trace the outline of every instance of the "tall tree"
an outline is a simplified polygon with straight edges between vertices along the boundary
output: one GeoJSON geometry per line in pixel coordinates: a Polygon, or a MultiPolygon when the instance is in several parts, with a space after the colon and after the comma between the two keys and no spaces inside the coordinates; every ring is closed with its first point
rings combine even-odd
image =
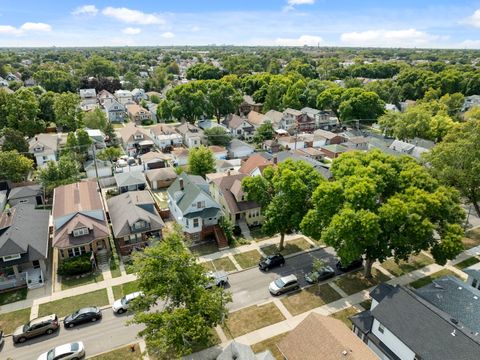
{"type": "Polygon", "coordinates": [[[83,113],[79,106],[80,104],[80,99],[79,95],[72,93],[61,93],[56,96],[54,102],[54,107],[55,119],[57,126],[62,127],[63,131],[74,131],[82,125],[83,113]]]}
{"type": "Polygon", "coordinates": [[[134,311],[133,323],[143,324],[145,328],[138,334],[145,338],[149,352],[159,358],[170,359],[177,358],[192,353],[195,348],[208,346],[211,342],[211,332],[214,327],[221,323],[228,313],[226,304],[231,301],[231,295],[222,288],[216,287],[205,289],[210,280],[205,276],[203,267],[199,265],[196,258],[186,248],[184,244],[185,240],[180,230],[177,229],[155,245],[147,248],[141,253],[135,254],[133,266],[137,275],[139,288],[145,296],[136,300],[133,307],[134,311]],[[147,311],[159,304],[163,304],[160,310],[147,311]]]}
{"type": "Polygon", "coordinates": [[[248,199],[256,201],[260,204],[263,215],[265,219],[262,228],[265,233],[269,235],[280,233],[280,240],[279,249],[283,251],[285,234],[291,231],[299,229],[300,223],[311,206],[311,195],[316,188],[323,180],[319,174],[312,165],[302,161],[293,161],[289,159],[275,167],[271,166],[264,169],[263,176],[248,177],[243,180],[242,185],[248,199]]]}
{"type": "Polygon", "coordinates": [[[91,111],[86,112],[84,115],[83,119],[83,123],[87,128],[94,129],[98,129],[102,131],[105,131],[107,123],[107,118],[105,112],[103,111],[99,108],[96,108],[91,111]]]}
{"type": "Polygon", "coordinates": [[[101,160],[107,161],[111,161],[112,162],[118,159],[123,153],[121,149],[117,147],[109,147],[102,150],[97,153],[97,158],[101,160]]]}
{"type": "Polygon", "coordinates": [[[24,154],[28,153],[29,148],[28,143],[25,139],[25,137],[20,131],[13,129],[9,128],[5,128],[0,131],[0,137],[3,137],[3,143],[1,147],[1,151],[8,151],[15,150],[19,152],[24,154]]]}
{"type": "Polygon", "coordinates": [[[0,151],[0,180],[8,180],[14,182],[20,182],[26,180],[28,174],[33,168],[33,160],[30,159],[20,154],[15,150],[9,151],[0,151]]]}
{"type": "Polygon", "coordinates": [[[206,137],[209,145],[227,146],[230,142],[231,138],[227,131],[224,127],[219,126],[215,126],[204,130],[204,134],[206,137]]]}
{"type": "Polygon", "coordinates": [[[238,108],[242,101],[242,97],[239,91],[237,90],[228,82],[212,80],[206,83],[207,88],[206,92],[210,107],[211,107],[219,123],[221,122],[222,117],[235,112],[238,108]]]}
{"type": "Polygon", "coordinates": [[[195,175],[199,175],[205,177],[206,174],[215,172],[215,158],[213,153],[210,149],[202,145],[197,148],[190,149],[188,159],[189,173],[195,175]]]}
{"type": "Polygon", "coordinates": [[[12,95],[6,107],[8,124],[9,127],[21,131],[24,135],[32,136],[43,131],[45,127],[45,123],[38,118],[39,110],[39,104],[35,94],[30,88],[21,88],[12,95]]]}
{"type": "Polygon", "coordinates": [[[98,78],[103,77],[107,77],[116,76],[117,72],[116,66],[113,62],[102,57],[98,55],[92,55],[85,63],[84,68],[84,72],[86,76],[92,76],[98,78]]]}
{"type": "Polygon", "coordinates": [[[49,161],[46,166],[37,170],[37,176],[40,182],[47,192],[51,193],[55,187],[68,184],[78,181],[80,177],[79,167],[75,158],[70,154],[66,154],[61,156],[58,162],[53,161],[49,161]]]}
{"type": "Polygon", "coordinates": [[[270,140],[274,138],[275,132],[272,124],[270,121],[266,121],[260,125],[255,132],[253,139],[253,140],[256,144],[260,144],[264,142],[266,140],[270,140]]]}
{"type": "Polygon", "coordinates": [[[47,91],[41,95],[38,99],[39,103],[39,115],[38,113],[39,118],[43,120],[47,125],[50,123],[55,121],[54,103],[55,99],[55,93],[51,91],[47,91]]]}
{"type": "Polygon", "coordinates": [[[458,193],[453,189],[442,186],[428,174],[427,170],[409,156],[395,157],[376,150],[367,153],[355,152],[347,153],[334,160],[331,169],[335,181],[322,183],[313,193],[313,206],[301,223],[302,232],[317,239],[321,238],[325,243],[333,247],[344,263],[349,263],[361,256],[365,257],[365,276],[370,278],[373,261],[383,261],[392,256],[396,261],[405,260],[412,254],[416,254],[423,250],[430,250],[437,263],[442,264],[458,255],[463,249],[461,239],[464,231],[460,225],[465,215],[459,204],[458,193]]]}

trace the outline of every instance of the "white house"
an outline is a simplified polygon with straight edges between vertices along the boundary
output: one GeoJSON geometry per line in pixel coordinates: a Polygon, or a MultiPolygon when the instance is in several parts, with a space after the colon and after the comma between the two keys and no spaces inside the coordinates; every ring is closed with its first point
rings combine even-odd
{"type": "Polygon", "coordinates": [[[121,128],[117,129],[117,133],[124,149],[128,156],[134,156],[139,153],[143,153],[147,152],[154,147],[154,143],[149,134],[150,133],[141,126],[137,126],[133,123],[128,123],[127,125],[121,128]]]}
{"type": "Polygon", "coordinates": [[[171,153],[173,162],[175,166],[182,166],[187,165],[188,161],[189,150],[183,147],[178,147],[180,148],[175,148],[171,153]]]}
{"type": "Polygon", "coordinates": [[[126,90],[116,90],[114,94],[118,102],[119,102],[123,105],[126,106],[126,105],[134,102],[132,93],[130,91],[126,90]]]}
{"type": "Polygon", "coordinates": [[[131,91],[131,92],[133,99],[133,100],[137,102],[137,103],[143,100],[147,100],[148,98],[148,97],[145,93],[144,89],[136,88],[131,91]]]}
{"type": "Polygon", "coordinates": [[[111,99],[104,102],[103,106],[106,114],[110,122],[124,122],[124,121],[126,117],[126,109],[124,105],[119,102],[115,99],[111,99]]]}
{"type": "Polygon", "coordinates": [[[233,114],[228,122],[228,128],[233,136],[241,139],[250,140],[253,136],[255,129],[253,125],[249,123],[247,118],[243,117],[233,114]]]}
{"type": "Polygon", "coordinates": [[[249,144],[238,139],[233,139],[230,143],[228,149],[230,159],[231,158],[243,158],[247,157],[252,154],[255,150],[254,146],[250,145],[249,144]]]}
{"type": "Polygon", "coordinates": [[[227,159],[228,153],[226,148],[221,146],[209,146],[209,149],[213,152],[215,159],[219,160],[223,160],[227,159]]]}
{"type": "Polygon", "coordinates": [[[182,136],[183,142],[188,148],[195,148],[201,145],[206,143],[206,141],[203,130],[187,122],[175,128],[177,129],[175,130],[182,136]]]}
{"type": "Polygon", "coordinates": [[[29,140],[29,153],[34,155],[37,166],[45,166],[48,161],[56,161],[58,152],[59,142],[59,138],[57,134],[50,134],[42,133],[36,135],[29,140]]]}
{"type": "Polygon", "coordinates": [[[171,147],[178,147],[182,145],[183,140],[182,135],[178,133],[171,127],[164,124],[157,124],[157,125],[150,127],[149,131],[152,138],[156,145],[161,149],[165,149],[171,147]]]}

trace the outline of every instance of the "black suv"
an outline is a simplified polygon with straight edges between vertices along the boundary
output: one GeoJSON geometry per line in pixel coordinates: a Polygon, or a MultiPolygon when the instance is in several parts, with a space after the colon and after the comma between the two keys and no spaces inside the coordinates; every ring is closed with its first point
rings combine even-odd
{"type": "Polygon", "coordinates": [[[67,328],[71,328],[77,325],[84,323],[91,322],[95,322],[102,318],[102,314],[100,310],[96,307],[89,307],[85,308],[82,308],[71,314],[65,317],[64,322],[64,326],[67,328]]]}
{"type": "Polygon", "coordinates": [[[259,264],[259,268],[264,271],[268,271],[270,269],[278,266],[282,266],[285,264],[285,260],[283,256],[280,254],[274,254],[276,255],[271,255],[266,257],[261,260],[259,264]]]}
{"type": "Polygon", "coordinates": [[[363,260],[364,259],[360,258],[356,260],[347,265],[343,265],[340,260],[337,262],[336,267],[339,271],[344,272],[348,272],[361,268],[363,265],[363,260]]]}

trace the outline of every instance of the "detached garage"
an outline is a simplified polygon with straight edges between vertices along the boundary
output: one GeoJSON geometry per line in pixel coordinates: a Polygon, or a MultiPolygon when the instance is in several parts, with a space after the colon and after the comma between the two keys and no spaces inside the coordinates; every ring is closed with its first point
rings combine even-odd
{"type": "Polygon", "coordinates": [[[162,168],[150,170],[145,173],[148,182],[152,190],[156,190],[160,189],[167,188],[174,182],[177,177],[175,170],[171,167],[165,167],[167,168],[162,168]]]}

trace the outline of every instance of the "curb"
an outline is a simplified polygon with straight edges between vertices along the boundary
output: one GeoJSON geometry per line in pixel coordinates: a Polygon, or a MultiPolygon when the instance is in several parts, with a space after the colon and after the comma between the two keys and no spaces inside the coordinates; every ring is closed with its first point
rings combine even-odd
{"type": "Polygon", "coordinates": [[[138,344],[140,349],[139,341],[135,341],[126,344],[109,350],[99,353],[85,357],[85,359],[90,359],[94,357],[112,352],[123,348],[129,346],[138,344]]]}

